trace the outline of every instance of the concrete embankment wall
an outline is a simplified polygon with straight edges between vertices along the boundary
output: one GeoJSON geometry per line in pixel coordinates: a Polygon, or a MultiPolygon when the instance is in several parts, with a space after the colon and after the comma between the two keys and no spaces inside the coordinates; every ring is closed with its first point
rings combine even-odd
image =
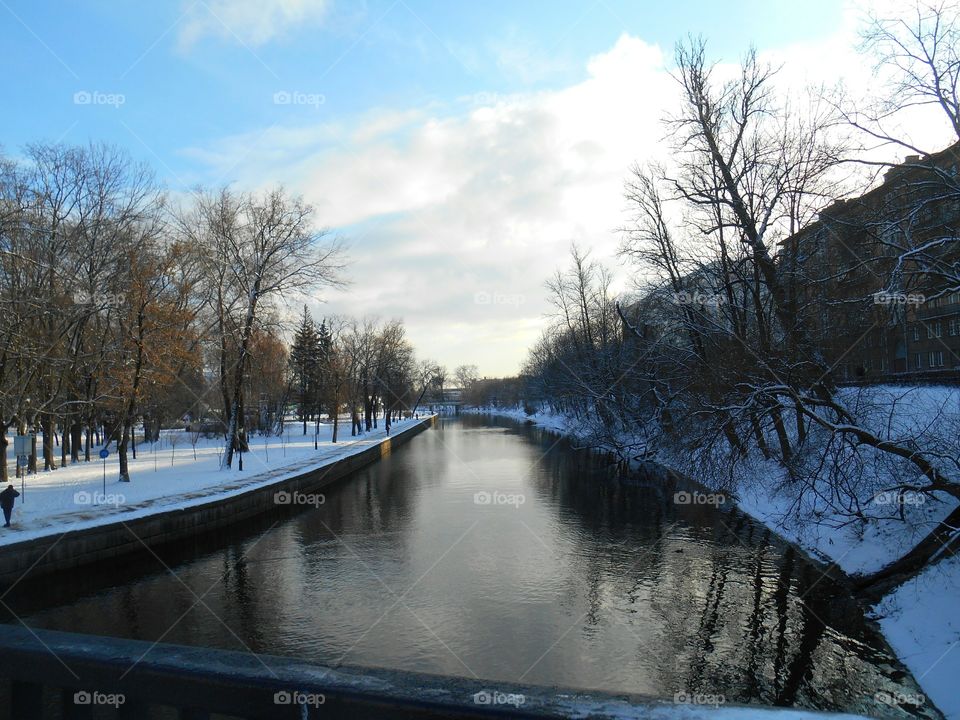
{"type": "Polygon", "coordinates": [[[219,498],[188,507],[164,511],[151,515],[42,537],[3,546],[0,550],[0,586],[9,586],[27,576],[31,579],[54,572],[76,568],[209,533],[267,513],[284,511],[284,507],[276,504],[273,496],[280,491],[310,493],[321,489],[380,459],[422,431],[434,425],[437,416],[431,416],[355,454],[335,460],[294,477],[288,477],[234,496],[219,498]]]}

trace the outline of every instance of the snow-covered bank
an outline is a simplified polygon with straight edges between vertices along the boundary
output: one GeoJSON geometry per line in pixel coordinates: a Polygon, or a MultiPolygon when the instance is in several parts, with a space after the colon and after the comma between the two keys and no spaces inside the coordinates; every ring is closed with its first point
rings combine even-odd
{"type": "MultiPolygon", "coordinates": [[[[874,571],[898,558],[916,544],[934,522],[946,516],[957,504],[951,500],[911,504],[904,508],[910,524],[894,520],[872,520],[868,523],[846,524],[843,518],[820,517],[818,522],[809,522],[804,513],[799,513],[781,482],[759,482],[764,478],[780,479],[784,472],[776,462],[752,459],[742,469],[737,494],[738,506],[805,550],[826,560],[834,562],[849,573],[874,571]]],[[[953,557],[927,567],[921,574],[892,591],[873,609],[881,629],[900,659],[920,684],[928,698],[949,718],[960,719],[960,695],[956,687],[956,678],[960,677],[960,623],[956,616],[960,591],[960,559],[953,557]]],[[[954,389],[927,388],[904,406],[899,422],[916,424],[956,407],[958,392],[954,389]]],[[[473,411],[534,424],[547,430],[583,439],[582,424],[577,420],[543,410],[530,414],[519,408],[481,408],[473,411]]],[[[696,477],[691,467],[684,467],[682,459],[662,452],[656,459],[675,470],[696,477]]]]}
{"type": "MultiPolygon", "coordinates": [[[[103,480],[104,466],[100,460],[70,465],[52,471],[42,472],[12,481],[23,494],[17,501],[11,527],[0,530],[0,546],[133,519],[171,510],[185,508],[236,495],[337,462],[381,442],[387,436],[383,427],[353,438],[341,425],[339,443],[332,443],[332,425],[322,425],[315,450],[312,426],[304,436],[300,426],[292,426],[281,436],[251,437],[250,451],[243,454],[244,469],[239,471],[237,455],[232,470],[221,470],[222,439],[198,439],[187,432],[167,431],[158,443],[140,445],[136,461],[130,458],[131,482],[119,483],[117,457],[114,452],[106,460],[106,484],[103,480]]],[[[425,417],[398,421],[391,428],[392,437],[413,427],[425,417]]]]}
{"type": "Polygon", "coordinates": [[[888,594],[873,610],[886,638],[904,664],[909,668],[920,685],[947,718],[960,718],[960,693],[956,684],[960,678],[960,620],[957,616],[960,597],[960,558],[953,556],[933,565],[888,594]]]}

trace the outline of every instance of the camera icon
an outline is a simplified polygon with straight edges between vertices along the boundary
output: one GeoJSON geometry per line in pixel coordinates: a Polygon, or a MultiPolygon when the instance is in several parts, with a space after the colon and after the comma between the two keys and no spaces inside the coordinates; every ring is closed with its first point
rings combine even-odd
{"type": "Polygon", "coordinates": [[[92,501],[92,497],[90,493],[86,491],[79,491],[74,494],[74,503],[78,505],[89,505],[92,501]]]}
{"type": "Polygon", "coordinates": [[[73,699],[74,704],[79,705],[90,705],[92,701],[92,695],[87,691],[79,691],[74,694],[73,699]]]}
{"type": "Polygon", "coordinates": [[[674,494],[674,503],[682,505],[691,504],[692,500],[692,495],[688,492],[682,491],[674,494]]]}
{"type": "Polygon", "coordinates": [[[293,700],[292,694],[288,691],[279,691],[275,693],[273,698],[274,704],[279,705],[288,705],[292,704],[293,700]]]}
{"type": "Polygon", "coordinates": [[[273,103],[277,105],[289,105],[291,102],[291,94],[286,91],[278,91],[273,94],[273,103]]]}
{"type": "Polygon", "coordinates": [[[274,503],[278,505],[288,505],[292,503],[293,496],[289,492],[285,491],[279,491],[274,494],[274,503]]]}
{"type": "Polygon", "coordinates": [[[474,503],[478,505],[490,505],[492,502],[492,497],[491,493],[485,491],[481,491],[474,494],[474,503]]]}
{"type": "Polygon", "coordinates": [[[92,94],[87,91],[76,91],[73,96],[73,100],[74,104],[81,105],[87,105],[91,104],[92,100],[92,94]]]}
{"type": "Polygon", "coordinates": [[[491,294],[485,291],[481,291],[474,294],[474,303],[480,305],[487,305],[491,304],[492,300],[491,294]]]}
{"type": "Polygon", "coordinates": [[[486,705],[491,704],[493,700],[493,696],[488,690],[482,690],[472,695],[472,697],[475,704],[486,705]]]}

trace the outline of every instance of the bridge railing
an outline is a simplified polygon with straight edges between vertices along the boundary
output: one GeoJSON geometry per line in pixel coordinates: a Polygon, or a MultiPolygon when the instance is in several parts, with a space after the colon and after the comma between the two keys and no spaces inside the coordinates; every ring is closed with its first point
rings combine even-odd
{"type": "MultiPolygon", "coordinates": [[[[328,667],[283,657],[60,632],[7,625],[0,627],[0,676],[4,679],[10,718],[14,720],[40,720],[45,717],[80,718],[178,718],[189,720],[220,718],[309,720],[313,718],[364,720],[447,718],[662,718],[671,716],[697,718],[712,714],[711,708],[688,706],[644,697],[539,687],[371,668],[328,667]]],[[[789,711],[750,707],[750,719],[791,716],[789,711]]]]}

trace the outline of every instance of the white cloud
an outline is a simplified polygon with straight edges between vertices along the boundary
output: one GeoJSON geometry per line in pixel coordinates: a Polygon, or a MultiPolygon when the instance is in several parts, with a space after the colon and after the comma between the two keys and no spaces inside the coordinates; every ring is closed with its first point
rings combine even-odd
{"type": "MultiPolygon", "coordinates": [[[[583,81],[557,91],[474,96],[466,108],[462,98],[446,108],[378,109],[363,117],[309,128],[282,128],[230,138],[198,155],[212,171],[249,188],[282,183],[303,193],[316,208],[323,223],[345,230],[351,244],[353,288],[330,295],[321,312],[404,317],[419,352],[450,365],[475,361],[487,375],[515,373],[543,324],[547,307],[542,283],[565,261],[573,240],[616,267],[616,227],[624,222],[623,182],[633,161],[664,158],[662,118],[677,96],[677,84],[668,72],[664,51],[637,38],[623,35],[609,51],[591,58],[583,81]]],[[[791,65],[786,78],[792,85],[835,80],[838,68],[852,64],[851,27],[844,27],[818,45],[785,47],[768,55],[791,65]]],[[[861,60],[849,74],[859,86],[871,82],[861,60]]],[[[623,287],[631,270],[621,267],[619,281],[623,287]]]]}
{"type": "Polygon", "coordinates": [[[310,25],[317,25],[323,20],[329,7],[329,0],[184,0],[185,16],[180,24],[179,41],[181,49],[188,49],[205,37],[213,37],[258,47],[291,30],[310,25]]]}
{"type": "Polygon", "coordinates": [[[673,81],[665,74],[662,51],[636,38],[623,36],[610,51],[590,60],[586,80],[560,91],[483,97],[464,111],[462,103],[442,113],[381,111],[343,128],[279,129],[227,139],[218,148],[191,152],[242,186],[261,186],[281,182],[304,193],[324,222],[335,228],[349,227],[354,285],[347,293],[331,296],[327,311],[404,317],[420,352],[452,365],[471,360],[487,374],[515,373],[527,347],[537,337],[545,310],[543,283],[555,268],[564,264],[571,241],[595,248],[596,255],[612,262],[617,240],[612,230],[621,222],[623,180],[632,161],[655,153],[663,131],[658,122],[674,91],[673,81]],[[475,302],[478,292],[490,295],[491,303],[475,302]]]}

